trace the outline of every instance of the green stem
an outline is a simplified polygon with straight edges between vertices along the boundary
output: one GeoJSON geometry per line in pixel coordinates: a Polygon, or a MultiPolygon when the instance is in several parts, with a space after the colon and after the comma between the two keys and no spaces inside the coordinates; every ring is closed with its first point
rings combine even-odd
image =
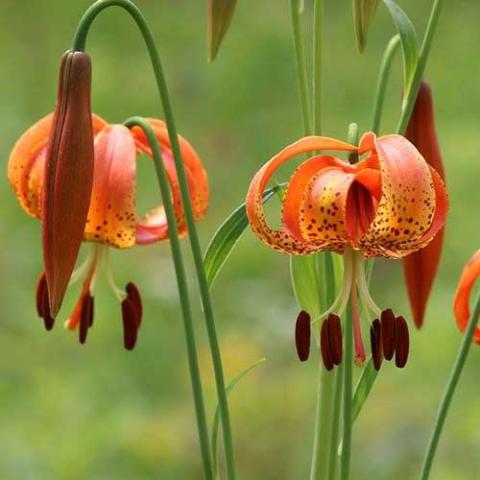
{"type": "Polygon", "coordinates": [[[158,143],[152,128],[146,120],[140,117],[133,117],[125,121],[125,125],[130,128],[137,125],[142,128],[148,139],[151,148],[159,186],[168,224],[171,251],[174,263],[185,332],[188,358],[198,428],[200,440],[205,477],[213,480],[213,472],[209,447],[209,441],[202,387],[200,375],[193,323],[189,297],[188,286],[178,233],[175,215],[171,200],[171,196],[168,179],[158,143]]]}
{"type": "MultiPolygon", "coordinates": [[[[351,447],[352,429],[352,411],[351,407],[352,403],[353,351],[353,330],[352,325],[353,321],[352,308],[352,303],[350,300],[347,310],[347,315],[344,328],[345,341],[344,352],[344,374],[343,397],[343,446],[342,451],[340,476],[341,480],[348,480],[350,473],[351,447]]],[[[355,279],[355,268],[354,253],[346,251],[344,255],[345,262],[352,262],[351,268],[353,269],[353,279],[355,279]]],[[[355,288],[355,280],[353,280],[352,289],[355,288]]]]}
{"type": "Polygon", "coordinates": [[[342,402],[343,382],[343,370],[344,366],[343,362],[338,368],[336,375],[333,405],[332,426],[330,448],[328,466],[328,480],[335,480],[337,476],[338,456],[338,450],[339,432],[342,402]]]}
{"type": "Polygon", "coordinates": [[[331,431],[332,425],[331,421],[333,413],[333,396],[335,380],[335,372],[326,370],[323,366],[321,359],[319,363],[318,376],[317,399],[313,450],[310,477],[311,480],[323,480],[327,478],[329,452],[331,447],[331,431]]]}
{"type": "Polygon", "coordinates": [[[372,126],[372,131],[377,134],[379,133],[383,108],[387,85],[392,63],[396,52],[400,44],[400,35],[395,35],[388,43],[383,56],[378,78],[374,103],[372,126]]]}
{"type": "Polygon", "coordinates": [[[420,478],[422,480],[428,480],[432,465],[439,441],[446,418],[457,386],[467,358],[469,351],[471,347],[473,338],[480,314],[480,294],[477,298],[473,313],[471,317],[449,378],[445,392],[438,411],[437,416],[427,450],[422,471],[420,478]]]}
{"type": "Polygon", "coordinates": [[[235,472],[232,437],[221,355],[215,325],[214,314],[206,276],[203,266],[203,259],[190,198],[188,186],[172,109],[169,97],[168,90],[159,55],[153,35],[141,11],[130,0],[102,0],[93,4],[85,13],[80,22],[74,39],[73,48],[79,50],[84,50],[88,31],[95,17],[104,9],[111,6],[117,6],[123,8],[130,14],[137,25],[142,35],[149,54],[162,104],[176,169],[189,236],[190,243],[200,290],[215,378],[223,434],[227,476],[229,480],[235,480],[235,472]]]}
{"type": "Polygon", "coordinates": [[[321,75],[322,71],[322,41],[324,0],[315,0],[314,7],[314,40],[313,53],[314,57],[313,62],[314,67],[313,76],[313,98],[313,133],[320,136],[322,123],[321,121],[322,107],[321,103],[322,95],[321,75]]]}
{"type": "Polygon", "coordinates": [[[305,48],[303,34],[300,19],[300,0],[291,0],[291,9],[292,23],[294,39],[295,51],[300,98],[302,109],[302,113],[305,135],[310,135],[312,132],[311,117],[307,71],[305,57],[305,48]]]}
{"type": "Polygon", "coordinates": [[[444,0],[434,0],[425,35],[422,44],[417,65],[414,76],[412,80],[410,88],[406,94],[403,102],[401,114],[397,128],[397,133],[402,134],[404,133],[413,110],[423,76],[430,49],[436,29],[444,0]]]}

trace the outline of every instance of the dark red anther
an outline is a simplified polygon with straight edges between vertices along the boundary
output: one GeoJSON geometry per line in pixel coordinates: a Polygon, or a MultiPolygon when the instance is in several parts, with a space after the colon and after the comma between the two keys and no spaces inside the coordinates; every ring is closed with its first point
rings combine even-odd
{"type": "Polygon", "coordinates": [[[37,281],[36,288],[36,307],[38,316],[43,318],[44,314],[44,296],[47,289],[46,277],[44,272],[42,272],[39,277],[37,281]]]}
{"type": "Polygon", "coordinates": [[[405,320],[402,316],[396,317],[396,333],[397,331],[396,340],[395,359],[395,363],[398,368],[403,368],[406,364],[408,359],[409,353],[409,333],[408,326],[405,320]]]}
{"type": "Polygon", "coordinates": [[[311,321],[310,316],[307,312],[302,310],[299,314],[296,321],[295,332],[295,341],[297,353],[299,360],[303,362],[307,360],[309,356],[311,339],[311,321]]]}
{"type": "Polygon", "coordinates": [[[334,368],[334,363],[330,345],[330,332],[329,334],[330,326],[329,320],[328,318],[323,321],[320,333],[320,343],[322,359],[325,367],[328,372],[334,368]]]}
{"type": "Polygon", "coordinates": [[[140,293],[137,287],[133,282],[129,282],[126,286],[127,297],[133,304],[136,310],[138,323],[138,326],[140,326],[143,314],[143,307],[140,293]]]}
{"type": "Polygon", "coordinates": [[[381,326],[380,321],[377,319],[373,321],[370,329],[371,349],[373,362],[375,370],[379,371],[381,367],[383,359],[382,344],[382,337],[381,326]]]}
{"type": "Polygon", "coordinates": [[[137,310],[133,302],[127,297],[121,304],[122,310],[122,316],[124,336],[124,347],[128,350],[132,350],[136,344],[138,328],[139,321],[137,315],[137,310]]]}
{"type": "Polygon", "coordinates": [[[54,320],[50,313],[49,301],[47,284],[46,277],[44,271],[42,273],[37,281],[36,294],[36,307],[38,315],[43,318],[45,327],[48,332],[53,328],[54,320]]]}
{"type": "Polygon", "coordinates": [[[330,351],[333,363],[339,366],[342,360],[343,350],[342,331],[340,318],[334,314],[330,314],[328,318],[328,330],[330,351]]]}
{"type": "Polygon", "coordinates": [[[84,344],[86,340],[88,331],[93,321],[93,312],[94,303],[93,298],[88,291],[82,295],[81,300],[80,314],[79,331],[79,340],[81,344],[84,344]]]}
{"type": "Polygon", "coordinates": [[[381,312],[381,329],[382,339],[383,353],[386,360],[391,360],[395,354],[396,340],[396,327],[395,329],[396,322],[394,312],[390,309],[388,309],[381,312]]]}

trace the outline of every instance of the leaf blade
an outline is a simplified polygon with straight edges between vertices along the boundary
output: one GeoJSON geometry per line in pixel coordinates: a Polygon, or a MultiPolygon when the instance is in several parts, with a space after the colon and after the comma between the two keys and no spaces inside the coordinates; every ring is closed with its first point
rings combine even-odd
{"type": "Polygon", "coordinates": [[[373,361],[370,359],[361,376],[356,386],[353,398],[352,405],[352,423],[355,421],[362,409],[372,389],[379,372],[374,368],[373,361]]]}
{"type": "Polygon", "coordinates": [[[228,30],[233,18],[237,1],[235,0],[209,0],[208,7],[208,33],[209,55],[209,61],[211,62],[216,58],[221,44],[228,30]]]}
{"type": "Polygon", "coordinates": [[[383,0],[390,14],[400,36],[403,54],[404,74],[404,91],[406,94],[409,90],[417,67],[419,56],[418,40],[414,26],[404,11],[392,0],[383,0]]]}
{"type": "MultiPolygon", "coordinates": [[[[219,406],[217,405],[214,415],[212,426],[211,442],[212,442],[213,465],[216,473],[218,462],[218,435],[220,423],[220,415],[219,406]]],[[[255,362],[251,365],[245,369],[232,379],[228,384],[225,389],[227,396],[230,394],[242,379],[258,366],[266,361],[265,356],[255,362]]]]}
{"type": "MultiPolygon", "coordinates": [[[[217,230],[211,240],[204,255],[204,266],[208,284],[210,288],[221,269],[244,231],[248,225],[245,202],[244,202],[232,212],[217,230]]],[[[268,189],[264,192],[263,199],[264,203],[271,199],[276,193],[282,189],[284,185],[277,185],[268,189]]]]}

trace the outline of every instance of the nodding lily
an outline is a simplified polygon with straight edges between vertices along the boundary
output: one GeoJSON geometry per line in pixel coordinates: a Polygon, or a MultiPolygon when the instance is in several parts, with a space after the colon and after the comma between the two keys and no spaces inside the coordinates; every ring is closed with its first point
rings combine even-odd
{"type": "MultiPolygon", "coordinates": [[[[328,370],[341,360],[341,331],[339,319],[343,314],[350,298],[352,303],[355,346],[357,363],[363,364],[366,357],[360,326],[359,302],[375,319],[371,325],[371,340],[375,367],[379,369],[384,356],[388,361],[395,356],[397,366],[404,367],[408,356],[408,330],[403,317],[394,315],[391,309],[380,309],[370,296],[365,271],[365,258],[377,256],[396,259],[406,256],[429,244],[445,223],[448,207],[447,191],[439,175],[408,140],[399,135],[375,136],[371,131],[362,137],[358,147],[332,138],[315,136],[306,137],[285,148],[262,167],[253,178],[247,195],[246,206],[249,222],[254,233],[271,248],[291,255],[303,255],[321,251],[329,251],[344,255],[344,281],[338,296],[329,309],[312,322],[324,321],[321,330],[322,357],[328,370]],[[262,195],[271,177],[279,167],[296,156],[310,153],[315,155],[303,162],[291,176],[282,203],[282,228],[273,230],[267,223],[263,210],[262,195]],[[363,158],[357,163],[353,164],[321,151],[352,152],[363,158]]],[[[296,339],[305,359],[304,343],[296,339]]],[[[307,331],[304,326],[298,331],[307,331]]]]}
{"type": "MultiPolygon", "coordinates": [[[[458,285],[454,300],[454,311],[457,325],[463,333],[466,329],[471,315],[469,302],[473,287],[480,274],[480,250],[478,250],[468,262],[463,271],[458,285]]],[[[477,327],[475,331],[473,339],[478,344],[480,344],[480,327],[477,327]]]]}
{"type": "MultiPolygon", "coordinates": [[[[143,130],[137,127],[130,130],[122,125],[111,125],[96,115],[92,115],[92,124],[94,136],[94,166],[93,183],[83,240],[92,243],[91,253],[86,262],[73,273],[69,284],[81,280],[83,284],[79,300],[66,324],[68,329],[78,329],[80,342],[85,343],[88,330],[93,325],[95,279],[101,262],[106,266],[109,283],[115,295],[121,304],[124,332],[124,345],[128,350],[134,347],[142,315],[142,301],[137,287],[130,281],[124,291],[116,286],[108,261],[109,247],[123,249],[169,239],[167,222],[163,205],[157,206],[144,216],[138,217],[136,211],[136,166],[137,154],[153,155],[143,130]]],[[[53,117],[49,115],[35,124],[20,137],[11,154],[8,167],[9,180],[23,209],[31,216],[43,220],[43,201],[46,163],[45,159],[53,117]]],[[[200,219],[205,215],[208,203],[208,183],[206,173],[196,152],[186,140],[179,137],[195,218],[200,219]]],[[[148,119],[159,142],[171,189],[171,195],[180,236],[185,236],[187,232],[180,192],[168,134],[165,123],[155,119],[148,119]]],[[[46,277],[43,272],[37,283],[37,312],[43,319],[48,330],[53,327],[54,320],[50,310],[49,295],[46,277]]]]}

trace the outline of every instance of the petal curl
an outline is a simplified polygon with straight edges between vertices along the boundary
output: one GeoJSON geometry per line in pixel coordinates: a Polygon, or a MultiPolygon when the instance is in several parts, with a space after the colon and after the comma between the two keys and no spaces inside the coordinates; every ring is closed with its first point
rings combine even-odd
{"type": "MultiPolygon", "coordinates": [[[[368,231],[359,243],[360,248],[365,251],[366,256],[384,256],[394,258],[400,258],[419,249],[430,241],[436,209],[436,192],[437,182],[428,165],[418,151],[410,142],[400,135],[389,135],[378,138],[367,133],[361,141],[360,151],[374,147],[378,156],[382,183],[382,194],[377,208],[376,214],[368,231]]],[[[439,209],[438,223],[442,223],[442,215],[439,209]]]]}
{"type": "MultiPolygon", "coordinates": [[[[186,177],[193,209],[195,220],[200,220],[205,216],[208,206],[209,196],[208,177],[201,161],[198,155],[194,149],[186,139],[179,135],[178,137],[180,149],[185,168],[186,177]]],[[[178,192],[174,191],[178,188],[178,181],[176,176],[168,131],[165,122],[157,119],[149,118],[147,120],[153,129],[156,137],[159,142],[162,149],[162,153],[169,178],[174,197],[178,192]],[[169,167],[171,162],[174,167],[169,167]]],[[[142,129],[137,126],[131,129],[138,150],[146,154],[151,157],[152,153],[147,139],[142,129]]],[[[180,233],[185,230],[185,221],[182,204],[180,199],[180,204],[174,203],[178,226],[180,233]]],[[[141,222],[140,228],[147,227],[149,222],[141,222]]],[[[158,239],[162,240],[168,238],[162,235],[158,239]]]]}
{"type": "MultiPolygon", "coordinates": [[[[52,126],[53,114],[49,114],[37,122],[21,135],[11,152],[8,163],[8,179],[18,199],[21,206],[26,213],[36,218],[41,218],[41,209],[43,194],[45,159],[46,149],[52,126]]],[[[100,117],[96,115],[92,115],[92,123],[94,135],[106,126],[106,122],[100,117]]]]}
{"type": "MultiPolygon", "coordinates": [[[[288,202],[288,210],[284,215],[284,220],[288,225],[291,232],[284,228],[276,230],[268,226],[265,218],[262,199],[265,188],[275,171],[283,164],[294,157],[301,154],[325,150],[340,151],[355,151],[356,147],[347,143],[327,137],[310,136],[305,137],[285,148],[264,165],[255,175],[251,183],[247,194],[246,205],[247,214],[252,230],[262,241],[272,248],[286,253],[297,254],[305,254],[320,250],[324,244],[318,245],[308,244],[300,239],[301,235],[297,221],[293,218],[293,213],[298,210],[299,205],[296,200],[292,200],[293,192],[288,202]]],[[[299,172],[298,183],[303,185],[303,179],[309,177],[310,172],[309,167],[305,167],[305,176],[299,172]]],[[[298,191],[294,184],[292,192],[298,191]]],[[[322,164],[321,156],[318,161],[322,164]]]]}
{"type": "MultiPolygon", "coordinates": [[[[467,327],[471,314],[469,302],[473,286],[480,275],[480,250],[478,250],[469,261],[465,267],[460,278],[454,300],[454,310],[457,326],[463,333],[467,327]]],[[[477,327],[474,336],[474,341],[480,345],[480,327],[477,327]]]]}
{"type": "MultiPolygon", "coordinates": [[[[168,228],[168,224],[165,212],[164,206],[160,205],[152,210],[146,215],[137,221],[136,232],[136,244],[149,244],[158,241],[165,241],[169,239],[168,228]]],[[[171,198],[177,223],[178,234],[181,238],[186,235],[187,231],[180,190],[173,157],[170,150],[164,149],[162,156],[171,189],[171,198]]]]}
{"type": "Polygon", "coordinates": [[[85,240],[104,243],[119,248],[127,248],[135,245],[135,228],[136,224],[135,199],[136,150],[134,140],[128,128],[122,125],[111,125],[103,129],[97,136],[95,140],[95,165],[93,185],[87,222],[84,236],[85,240]]]}

